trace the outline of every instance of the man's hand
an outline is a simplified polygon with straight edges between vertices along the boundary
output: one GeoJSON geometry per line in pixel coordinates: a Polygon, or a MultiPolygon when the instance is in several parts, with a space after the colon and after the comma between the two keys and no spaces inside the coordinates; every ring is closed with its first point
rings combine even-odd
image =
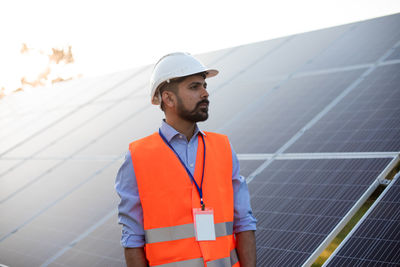
{"type": "Polygon", "coordinates": [[[147,261],[145,257],[144,248],[142,247],[138,247],[140,248],[125,248],[124,250],[127,267],[146,267],[148,266],[147,261]]]}
{"type": "Polygon", "coordinates": [[[236,248],[238,255],[239,260],[241,267],[255,267],[256,265],[256,248],[255,235],[255,231],[245,231],[236,234],[237,247],[236,248]]]}

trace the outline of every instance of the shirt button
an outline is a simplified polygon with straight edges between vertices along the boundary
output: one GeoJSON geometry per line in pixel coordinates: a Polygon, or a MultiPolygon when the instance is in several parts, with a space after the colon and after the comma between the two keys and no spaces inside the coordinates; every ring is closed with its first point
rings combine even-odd
{"type": "Polygon", "coordinates": [[[190,167],[193,167],[195,165],[192,163],[191,162],[190,167]]]}
{"type": "Polygon", "coordinates": [[[178,137],[182,139],[184,137],[182,135],[178,135],[180,136],[178,137]]]}

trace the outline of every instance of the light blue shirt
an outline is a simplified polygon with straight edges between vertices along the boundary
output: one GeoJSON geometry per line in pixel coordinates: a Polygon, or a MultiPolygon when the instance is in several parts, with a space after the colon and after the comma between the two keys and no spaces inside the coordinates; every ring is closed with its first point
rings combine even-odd
{"type": "MultiPolygon", "coordinates": [[[[143,247],[145,243],[143,223],[143,212],[139,196],[137,183],[131,158],[130,151],[125,155],[125,160],[118,172],[115,185],[116,190],[121,199],[118,208],[118,217],[119,223],[123,226],[122,230],[121,245],[124,247],[143,247]]],[[[247,184],[245,180],[239,173],[240,169],[238,160],[236,154],[232,148],[232,160],[233,164],[232,177],[232,181],[234,196],[234,223],[233,225],[234,233],[251,230],[256,230],[256,223],[257,221],[253,215],[251,207],[247,184]]],[[[184,135],[178,132],[163,120],[160,130],[167,140],[175,150],[191,173],[194,174],[198,142],[198,138],[194,138],[199,134],[203,134],[196,125],[195,132],[189,142],[184,135]]]]}

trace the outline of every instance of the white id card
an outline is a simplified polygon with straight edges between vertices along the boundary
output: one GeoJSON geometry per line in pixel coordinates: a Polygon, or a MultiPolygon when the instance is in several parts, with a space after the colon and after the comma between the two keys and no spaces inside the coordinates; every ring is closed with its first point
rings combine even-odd
{"type": "Polygon", "coordinates": [[[214,217],[212,208],[205,208],[205,210],[201,210],[200,208],[194,208],[193,211],[194,220],[195,232],[196,240],[199,241],[203,241],[214,240],[216,239],[215,234],[214,217]]]}

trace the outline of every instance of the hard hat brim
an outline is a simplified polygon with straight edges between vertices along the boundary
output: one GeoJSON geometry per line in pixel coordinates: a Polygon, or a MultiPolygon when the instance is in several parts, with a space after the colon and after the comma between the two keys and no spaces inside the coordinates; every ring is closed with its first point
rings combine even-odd
{"type": "Polygon", "coordinates": [[[214,69],[208,69],[210,70],[206,70],[206,78],[210,78],[216,76],[219,72],[218,70],[214,69]]]}

